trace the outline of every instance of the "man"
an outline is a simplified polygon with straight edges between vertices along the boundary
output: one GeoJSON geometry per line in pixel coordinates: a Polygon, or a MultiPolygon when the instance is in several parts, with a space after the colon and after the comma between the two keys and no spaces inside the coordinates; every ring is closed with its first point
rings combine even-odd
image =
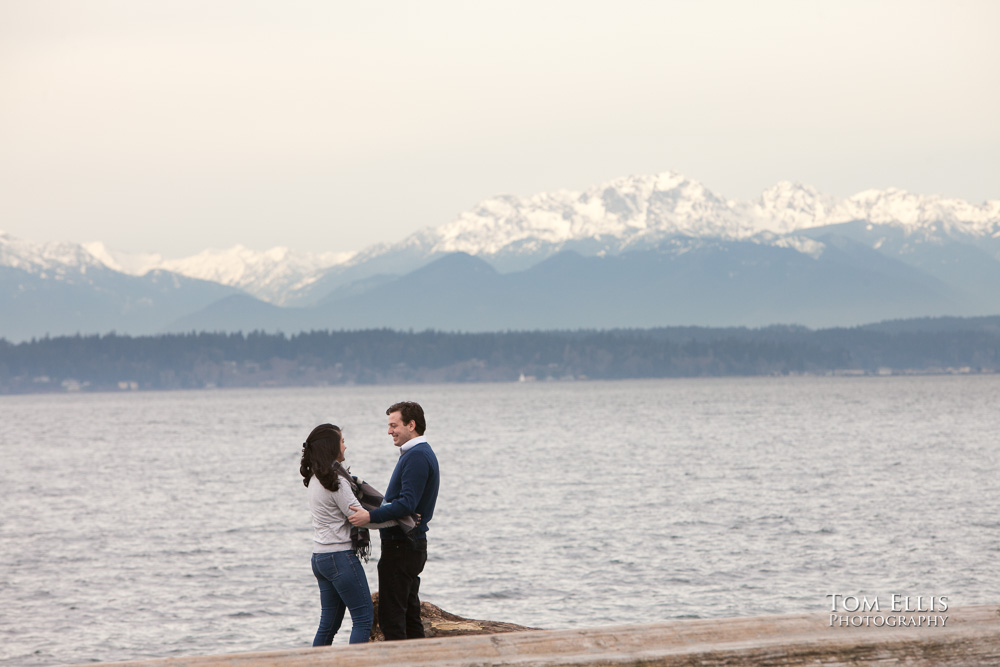
{"type": "Polygon", "coordinates": [[[360,508],[348,519],[353,525],[360,526],[397,519],[412,514],[420,514],[420,524],[408,535],[398,526],[380,529],[381,555],[378,564],[379,598],[378,612],[379,624],[386,640],[392,640],[424,637],[418,594],[421,574],[427,558],[427,529],[433,516],[439,485],[439,468],[435,454],[423,436],[426,425],[422,407],[414,402],[399,402],[387,408],[389,436],[401,451],[385,493],[383,506],[369,512],[360,508]]]}

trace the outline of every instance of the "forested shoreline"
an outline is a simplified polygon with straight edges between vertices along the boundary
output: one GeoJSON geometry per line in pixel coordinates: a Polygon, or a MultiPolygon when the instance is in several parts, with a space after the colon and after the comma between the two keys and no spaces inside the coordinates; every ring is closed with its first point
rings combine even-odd
{"type": "Polygon", "coordinates": [[[0,393],[190,389],[212,387],[309,386],[352,384],[559,380],[815,374],[962,373],[991,373],[1000,371],[1000,318],[941,318],[884,323],[862,327],[812,330],[803,327],[779,326],[755,329],[679,327],[638,330],[504,332],[489,333],[405,332],[386,329],[351,331],[316,331],[292,335],[264,333],[197,333],[131,337],[114,334],[47,337],[15,344],[0,339],[0,393]]]}

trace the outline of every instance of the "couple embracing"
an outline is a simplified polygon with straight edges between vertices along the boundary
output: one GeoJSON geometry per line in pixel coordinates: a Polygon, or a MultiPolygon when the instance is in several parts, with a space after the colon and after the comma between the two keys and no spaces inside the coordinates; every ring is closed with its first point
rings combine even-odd
{"type": "Polygon", "coordinates": [[[343,465],[346,447],[341,429],[331,424],[318,425],[304,442],[300,470],[308,492],[314,532],[312,568],[320,587],[322,614],[312,646],[330,645],[346,611],[350,611],[353,626],[349,643],[368,642],[373,619],[373,606],[366,576],[358,555],[367,558],[367,528],[380,528],[381,556],[378,563],[379,601],[379,624],[386,640],[424,637],[418,593],[420,578],[427,556],[426,532],[433,515],[439,484],[439,469],[436,457],[423,435],[426,427],[422,406],[413,402],[400,402],[387,408],[388,432],[400,454],[382,501],[365,509],[359,499],[377,492],[349,473],[343,465]]]}

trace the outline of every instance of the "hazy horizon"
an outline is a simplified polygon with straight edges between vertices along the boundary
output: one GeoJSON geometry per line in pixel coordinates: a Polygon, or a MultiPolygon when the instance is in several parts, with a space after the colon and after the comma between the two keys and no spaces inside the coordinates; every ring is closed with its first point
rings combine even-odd
{"type": "Polygon", "coordinates": [[[799,181],[838,197],[889,187],[980,202],[1000,198],[1000,126],[993,117],[1000,104],[1000,42],[992,34],[1000,19],[1000,5],[989,2],[703,2],[515,2],[343,5],[309,1],[255,5],[235,1],[154,3],[147,0],[41,1],[9,0],[0,4],[0,177],[0,230],[30,241],[102,241],[115,250],[180,257],[241,244],[256,250],[354,251],[450,221],[484,198],[503,193],[524,196],[560,189],[579,190],[624,175],[677,171],[726,197],[747,201],[781,180],[799,181]]]}

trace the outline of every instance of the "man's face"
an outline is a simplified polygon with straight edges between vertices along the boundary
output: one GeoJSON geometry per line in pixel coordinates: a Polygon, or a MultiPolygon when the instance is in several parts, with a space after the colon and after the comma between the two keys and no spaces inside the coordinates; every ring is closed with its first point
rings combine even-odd
{"type": "Polygon", "coordinates": [[[416,430],[416,425],[414,420],[404,424],[400,410],[392,413],[388,417],[388,433],[391,437],[395,446],[401,446],[417,435],[416,430]]]}

